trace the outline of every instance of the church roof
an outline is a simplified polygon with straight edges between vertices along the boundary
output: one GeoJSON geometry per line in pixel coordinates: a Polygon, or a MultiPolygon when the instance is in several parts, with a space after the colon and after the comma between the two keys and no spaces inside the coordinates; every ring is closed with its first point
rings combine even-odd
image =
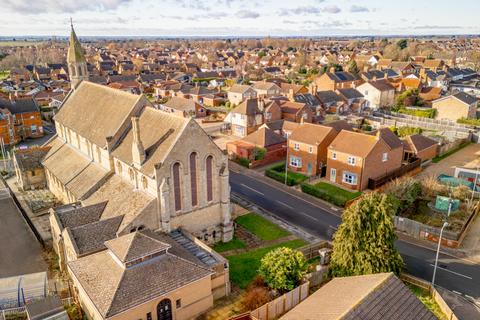
{"type": "Polygon", "coordinates": [[[72,25],[70,37],[69,42],[69,47],[67,53],[67,62],[70,63],[86,62],[86,60],[83,53],[83,50],[74,30],[73,25],[72,25]]]}
{"type": "Polygon", "coordinates": [[[87,81],[82,81],[78,87],[69,95],[61,108],[55,117],[55,121],[69,128],[76,133],[98,146],[103,147],[106,145],[106,138],[115,135],[126,121],[131,121],[130,118],[136,106],[140,101],[144,100],[145,105],[150,104],[143,96],[135,95],[119,90],[114,89],[87,81]]]}

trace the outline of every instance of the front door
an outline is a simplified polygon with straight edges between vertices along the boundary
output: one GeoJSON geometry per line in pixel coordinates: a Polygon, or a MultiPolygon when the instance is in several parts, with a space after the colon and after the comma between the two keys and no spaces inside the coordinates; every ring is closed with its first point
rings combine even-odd
{"type": "Polygon", "coordinates": [[[163,299],[157,306],[157,319],[160,320],[172,320],[173,318],[172,319],[171,301],[168,299],[163,299]]]}
{"type": "Polygon", "coordinates": [[[330,173],[330,181],[332,182],[336,182],[336,170],[335,168],[331,168],[330,173]]]}
{"type": "Polygon", "coordinates": [[[309,177],[310,175],[311,177],[312,173],[313,168],[311,163],[308,163],[307,168],[307,173],[309,177]]]}

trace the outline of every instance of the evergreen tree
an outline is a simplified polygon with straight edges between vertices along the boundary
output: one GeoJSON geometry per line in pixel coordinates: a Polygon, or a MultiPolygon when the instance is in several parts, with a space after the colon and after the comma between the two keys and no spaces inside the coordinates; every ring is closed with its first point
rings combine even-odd
{"type": "Polygon", "coordinates": [[[333,251],[330,264],[330,274],[333,276],[348,276],[387,272],[393,272],[398,274],[403,266],[403,260],[394,245],[396,237],[394,230],[394,226],[393,217],[397,209],[398,202],[386,195],[376,192],[372,192],[364,196],[343,212],[343,221],[335,235],[333,242],[333,251]]]}
{"type": "Polygon", "coordinates": [[[360,71],[357,64],[355,60],[352,59],[349,64],[348,71],[351,73],[355,75],[358,75],[360,71]]]}

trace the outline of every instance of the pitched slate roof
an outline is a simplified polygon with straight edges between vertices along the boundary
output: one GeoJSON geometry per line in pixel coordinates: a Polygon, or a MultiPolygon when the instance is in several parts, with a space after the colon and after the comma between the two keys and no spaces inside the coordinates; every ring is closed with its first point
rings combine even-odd
{"type": "Polygon", "coordinates": [[[403,146],[402,142],[398,137],[398,136],[393,133],[389,128],[381,128],[383,129],[379,129],[376,133],[377,137],[379,137],[386,142],[390,149],[394,149],[399,148],[403,146]]]}
{"type": "Polygon", "coordinates": [[[367,82],[370,84],[375,88],[380,91],[388,91],[396,89],[386,80],[383,79],[381,80],[367,82]]]}
{"type": "Polygon", "coordinates": [[[251,115],[260,114],[261,112],[259,108],[258,107],[258,99],[254,98],[252,99],[247,99],[242,102],[230,112],[233,113],[237,113],[247,115],[251,115]]]}
{"type": "Polygon", "coordinates": [[[438,142],[434,140],[424,136],[420,134],[414,134],[416,135],[411,135],[406,137],[405,141],[409,148],[411,150],[415,152],[419,152],[426,149],[430,148],[430,147],[438,145],[438,142]]]}
{"type": "Polygon", "coordinates": [[[477,102],[477,100],[475,96],[468,94],[464,92],[459,92],[453,95],[453,96],[463,102],[469,105],[473,104],[473,103],[477,102]]]}
{"type": "Polygon", "coordinates": [[[369,320],[378,319],[401,320],[433,320],[437,319],[393,273],[380,273],[380,274],[335,278],[283,316],[280,320],[295,320],[299,319],[308,320],[369,320]]]}
{"type": "Polygon", "coordinates": [[[365,158],[373,149],[379,140],[376,136],[371,135],[357,132],[342,130],[330,144],[329,148],[336,151],[358,156],[365,158]]]}
{"type": "Polygon", "coordinates": [[[343,89],[338,89],[339,94],[344,97],[344,98],[349,100],[352,99],[359,99],[364,98],[364,95],[357,90],[353,88],[341,88],[343,89]]]}
{"type": "Polygon", "coordinates": [[[28,317],[28,319],[33,320],[51,319],[54,318],[60,320],[70,319],[69,318],[65,311],[63,304],[59,297],[55,295],[39,300],[32,300],[26,304],[26,310],[28,317]],[[63,316],[59,316],[59,314],[63,314],[63,316]],[[56,315],[56,317],[52,316],[56,315]]]}
{"type": "Polygon", "coordinates": [[[320,102],[325,104],[338,102],[342,101],[342,98],[335,92],[331,90],[327,90],[329,91],[318,91],[316,95],[320,102]]]}
{"type": "Polygon", "coordinates": [[[131,267],[127,267],[113,259],[110,250],[104,251],[84,257],[68,263],[70,269],[97,309],[104,318],[108,318],[196,281],[211,276],[212,271],[205,267],[180,257],[169,251],[167,244],[142,231],[120,237],[106,244],[108,248],[116,241],[122,242],[113,246],[116,253],[128,261],[129,257],[138,257],[145,256],[152,252],[159,252],[158,256],[146,260],[131,267]]]}
{"type": "Polygon", "coordinates": [[[67,230],[70,234],[77,254],[82,255],[88,254],[100,251],[106,249],[104,242],[115,238],[123,218],[123,216],[117,216],[112,218],[97,221],[86,224],[67,230]]]}
{"type": "Polygon", "coordinates": [[[56,121],[72,130],[100,147],[106,146],[106,138],[115,135],[126,121],[130,121],[130,116],[138,102],[148,106],[150,104],[143,96],[135,95],[119,90],[96,84],[86,81],[82,81],[78,87],[70,94],[55,117],[56,121]]]}
{"type": "Polygon", "coordinates": [[[104,201],[93,205],[85,206],[78,206],[68,205],[57,208],[54,209],[54,212],[58,219],[60,223],[60,227],[67,228],[73,228],[95,222],[99,220],[108,202],[104,201]]]}
{"type": "Polygon", "coordinates": [[[195,101],[191,99],[187,99],[182,97],[178,97],[174,96],[175,97],[171,97],[168,101],[164,103],[164,105],[170,108],[181,111],[195,111],[196,102],[195,101]]]}

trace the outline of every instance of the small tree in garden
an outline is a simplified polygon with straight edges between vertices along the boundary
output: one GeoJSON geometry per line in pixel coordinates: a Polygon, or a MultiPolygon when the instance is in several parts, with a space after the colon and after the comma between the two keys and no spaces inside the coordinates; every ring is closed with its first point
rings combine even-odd
{"type": "Polygon", "coordinates": [[[396,238],[394,230],[394,226],[393,217],[397,209],[398,202],[391,199],[391,196],[373,192],[365,195],[344,211],[343,217],[343,221],[335,235],[333,242],[333,251],[330,264],[330,274],[335,277],[338,276],[348,276],[387,272],[393,272],[398,274],[403,266],[403,261],[394,244],[396,238]]]}
{"type": "Polygon", "coordinates": [[[262,258],[259,273],[263,278],[265,282],[269,287],[283,292],[292,290],[299,284],[302,278],[306,275],[308,266],[304,255],[299,251],[284,247],[282,247],[271,251],[262,258]]]}

